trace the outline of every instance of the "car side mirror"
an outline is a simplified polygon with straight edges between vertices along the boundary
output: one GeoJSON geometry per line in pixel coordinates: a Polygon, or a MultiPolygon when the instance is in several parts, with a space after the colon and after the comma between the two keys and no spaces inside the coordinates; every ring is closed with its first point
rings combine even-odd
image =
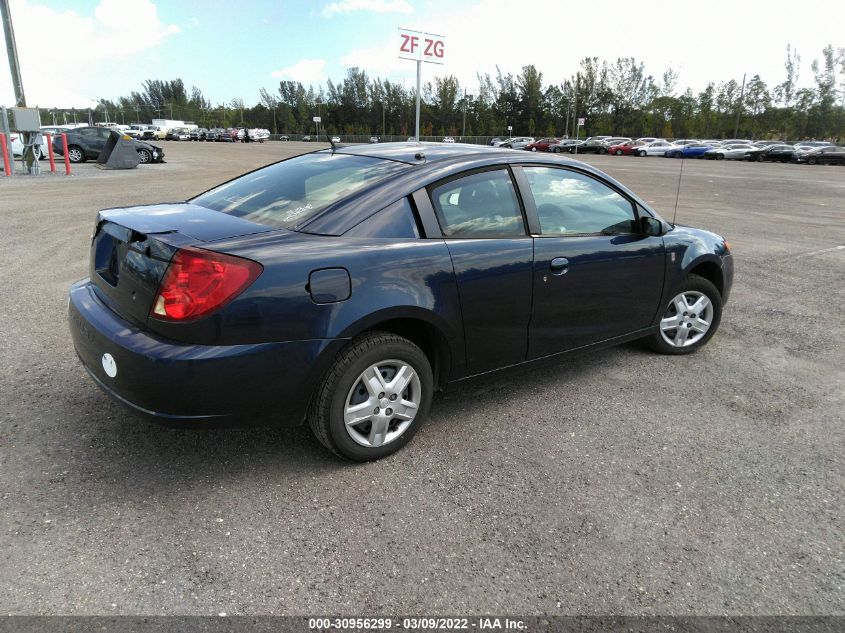
{"type": "Polygon", "coordinates": [[[650,216],[642,216],[640,219],[640,232],[646,236],[661,236],[663,233],[663,224],[657,219],[650,216]]]}

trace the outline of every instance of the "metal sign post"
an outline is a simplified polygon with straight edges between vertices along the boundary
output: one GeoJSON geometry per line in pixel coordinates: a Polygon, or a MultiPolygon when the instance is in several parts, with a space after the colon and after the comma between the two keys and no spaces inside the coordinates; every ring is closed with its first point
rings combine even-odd
{"type": "MultiPolygon", "coordinates": [[[[580,128],[585,125],[585,119],[583,118],[578,118],[577,120],[576,133],[576,141],[579,140],[580,134],[580,128]]],[[[578,151],[578,146],[576,142],[575,148],[575,152],[577,155],[578,151]]]]}
{"type": "Polygon", "coordinates": [[[421,66],[422,62],[445,64],[445,36],[401,28],[398,29],[399,38],[398,57],[416,61],[416,107],[415,130],[415,141],[420,142],[420,112],[421,90],[421,66]]]}

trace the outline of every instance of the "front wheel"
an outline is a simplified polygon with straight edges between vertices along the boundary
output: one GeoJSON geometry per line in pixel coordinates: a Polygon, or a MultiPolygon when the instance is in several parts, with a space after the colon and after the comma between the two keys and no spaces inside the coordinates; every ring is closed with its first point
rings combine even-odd
{"type": "Polygon", "coordinates": [[[140,163],[147,164],[152,162],[152,155],[150,151],[146,149],[138,149],[137,152],[140,159],[140,163]]]}
{"type": "Polygon", "coordinates": [[[637,155],[640,157],[646,157],[647,154],[646,151],[641,150],[637,152],[637,155]]]}
{"type": "Polygon", "coordinates": [[[427,416],[432,397],[434,382],[430,363],[421,349],[409,340],[389,332],[372,332],[357,338],[338,355],[312,399],[307,416],[312,432],[326,448],[338,456],[355,461],[368,461],[382,458],[397,451],[409,442],[427,416]]]}
{"type": "Polygon", "coordinates": [[[623,155],[623,151],[618,149],[618,150],[615,151],[615,155],[619,156],[623,155]]]}
{"type": "Polygon", "coordinates": [[[84,152],[81,147],[75,145],[71,145],[68,149],[68,158],[71,163],[80,163],[85,162],[86,158],[84,152]]]}
{"type": "Polygon", "coordinates": [[[718,290],[709,280],[694,274],[688,276],[682,283],[666,308],[654,334],[650,336],[649,343],[653,350],[660,353],[674,355],[687,354],[695,351],[707,343],[715,333],[720,323],[722,312],[722,299],[718,290]]]}

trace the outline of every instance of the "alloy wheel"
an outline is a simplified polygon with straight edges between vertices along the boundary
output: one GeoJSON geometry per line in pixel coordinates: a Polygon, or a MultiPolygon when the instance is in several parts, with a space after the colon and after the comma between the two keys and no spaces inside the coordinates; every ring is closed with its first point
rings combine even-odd
{"type": "Polygon", "coordinates": [[[391,359],[373,364],[360,374],[347,395],[344,406],[344,422],[346,430],[353,441],[363,446],[376,448],[392,442],[400,437],[414,421],[422,400],[422,393],[420,380],[415,370],[407,362],[391,359]]]}
{"type": "Polygon", "coordinates": [[[679,294],[671,301],[660,323],[660,332],[664,341],[673,347],[687,347],[696,343],[707,334],[713,321],[714,309],[711,300],[704,294],[697,291],[688,291],[679,294]]]}

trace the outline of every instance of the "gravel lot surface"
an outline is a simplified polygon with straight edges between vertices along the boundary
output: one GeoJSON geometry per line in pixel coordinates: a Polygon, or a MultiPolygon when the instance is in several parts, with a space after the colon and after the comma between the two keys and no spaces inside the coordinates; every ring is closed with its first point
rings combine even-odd
{"type": "MultiPolygon", "coordinates": [[[[74,168],[76,176],[0,179],[0,581],[0,614],[480,614],[845,614],[845,571],[843,499],[845,440],[845,168],[685,160],[677,221],[714,230],[729,238],[735,255],[736,280],[720,331],[704,350],[687,357],[661,357],[633,344],[533,370],[524,370],[474,382],[435,397],[431,419],[406,449],[382,462],[363,465],[342,464],[323,451],[306,429],[169,431],[135,417],[98,390],[75,358],[65,318],[67,286],[86,274],[89,238],[98,208],[183,199],[248,169],[313,148],[317,144],[273,143],[254,145],[163,143],[169,163],[107,173],[86,164],[74,168]]],[[[591,156],[585,159],[627,183],[671,219],[681,162],[672,159],[591,156]]]]}

